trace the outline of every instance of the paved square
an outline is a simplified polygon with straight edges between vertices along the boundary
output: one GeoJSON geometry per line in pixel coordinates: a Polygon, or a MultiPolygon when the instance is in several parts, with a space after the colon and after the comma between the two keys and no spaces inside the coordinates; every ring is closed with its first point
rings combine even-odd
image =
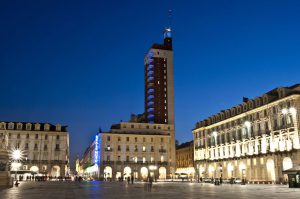
{"type": "Polygon", "coordinates": [[[232,185],[224,184],[220,186],[216,186],[211,184],[204,184],[183,182],[163,183],[154,183],[153,187],[151,192],[148,192],[144,183],[138,183],[127,185],[126,183],[112,182],[43,182],[22,182],[20,186],[0,191],[0,199],[17,199],[21,198],[30,199],[48,199],[76,198],[80,199],[97,198],[129,198],[133,199],[138,198],[212,198],[233,199],[231,198],[241,199],[255,199],[259,198],[270,199],[279,198],[290,199],[300,199],[300,189],[290,189],[286,186],[276,185],[232,185]]]}

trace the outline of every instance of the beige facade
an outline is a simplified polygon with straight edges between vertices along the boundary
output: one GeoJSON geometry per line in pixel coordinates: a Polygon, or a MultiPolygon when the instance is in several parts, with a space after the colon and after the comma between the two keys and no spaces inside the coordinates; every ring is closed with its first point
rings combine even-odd
{"type": "Polygon", "coordinates": [[[189,176],[187,177],[193,178],[195,174],[194,163],[194,150],[193,141],[192,141],[181,144],[177,147],[176,148],[176,173],[179,177],[181,174],[185,174],[189,176]]]}
{"type": "Polygon", "coordinates": [[[69,168],[69,135],[67,131],[66,126],[47,124],[49,123],[35,123],[13,122],[0,122],[0,135],[8,134],[8,150],[11,151],[16,149],[20,149],[23,153],[23,158],[20,165],[16,168],[11,167],[11,171],[12,170],[24,171],[23,173],[27,173],[25,171],[30,171],[35,173],[40,174],[56,177],[62,176],[66,176],[68,172],[69,168]]]}
{"type": "Polygon", "coordinates": [[[173,145],[174,141],[172,141],[174,134],[174,125],[166,124],[133,123],[127,122],[121,122],[120,124],[114,125],[111,128],[109,132],[100,134],[101,146],[100,154],[101,158],[100,167],[100,176],[104,178],[111,178],[114,180],[120,178],[125,178],[134,176],[134,178],[139,180],[146,179],[150,175],[157,179],[163,179],[170,178],[175,172],[175,145],[173,145]]]}
{"type": "Polygon", "coordinates": [[[300,97],[300,84],[289,87],[278,88],[252,100],[244,99],[244,103],[234,107],[223,111],[202,121],[197,123],[196,127],[193,131],[195,152],[194,157],[196,169],[200,177],[220,178],[218,177],[229,178],[236,177],[245,179],[251,182],[268,182],[279,183],[286,182],[287,178],[283,171],[300,164],[299,125],[300,97]]]}

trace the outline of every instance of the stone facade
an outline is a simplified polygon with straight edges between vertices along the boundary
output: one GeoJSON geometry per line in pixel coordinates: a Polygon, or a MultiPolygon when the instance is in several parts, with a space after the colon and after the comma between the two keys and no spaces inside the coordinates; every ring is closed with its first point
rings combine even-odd
{"type": "Polygon", "coordinates": [[[100,153],[100,176],[104,178],[110,178],[114,179],[132,177],[139,180],[146,179],[150,175],[157,179],[163,179],[170,178],[175,172],[175,147],[172,140],[174,135],[174,125],[164,124],[134,123],[122,122],[119,124],[113,125],[110,131],[105,133],[100,133],[101,148],[100,153]]]}
{"type": "MultiPolygon", "coordinates": [[[[8,134],[8,150],[11,151],[15,149],[19,149],[24,152],[21,162],[21,166],[16,170],[27,172],[25,171],[33,172],[50,176],[65,176],[69,169],[69,136],[66,126],[47,124],[49,123],[36,123],[14,122],[0,122],[0,135],[8,134]]],[[[13,166],[10,168],[14,170],[13,166]]]]}
{"type": "Polygon", "coordinates": [[[179,175],[183,173],[188,175],[191,177],[193,177],[195,173],[194,164],[194,150],[193,141],[191,141],[182,144],[176,147],[176,173],[179,175]]]}
{"type": "Polygon", "coordinates": [[[236,177],[245,179],[249,181],[258,182],[263,181],[280,183],[286,182],[287,178],[283,171],[300,164],[299,125],[300,97],[300,85],[298,84],[290,87],[276,88],[265,94],[252,100],[245,98],[243,104],[230,108],[197,123],[196,127],[193,131],[195,152],[194,157],[196,169],[200,177],[219,178],[231,178],[236,177]]]}

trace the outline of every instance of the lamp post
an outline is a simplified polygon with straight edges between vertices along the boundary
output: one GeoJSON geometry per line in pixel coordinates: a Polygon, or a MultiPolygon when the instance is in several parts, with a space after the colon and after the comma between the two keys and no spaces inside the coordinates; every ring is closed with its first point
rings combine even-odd
{"type": "Polygon", "coordinates": [[[15,171],[15,181],[17,181],[17,171],[18,169],[21,165],[20,161],[23,159],[23,151],[17,148],[16,149],[12,149],[10,155],[10,157],[12,161],[12,167],[14,167],[15,171]]]}

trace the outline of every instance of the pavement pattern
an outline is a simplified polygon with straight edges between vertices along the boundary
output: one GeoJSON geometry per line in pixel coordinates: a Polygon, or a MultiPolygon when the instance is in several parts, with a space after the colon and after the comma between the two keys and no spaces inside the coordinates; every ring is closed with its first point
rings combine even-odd
{"type": "Polygon", "coordinates": [[[300,189],[291,189],[284,185],[233,185],[225,184],[218,186],[211,184],[194,183],[184,182],[164,182],[154,183],[151,192],[147,188],[147,183],[141,183],[127,184],[124,182],[101,182],[96,181],[92,182],[23,182],[17,187],[0,190],[0,199],[71,199],[76,198],[80,199],[109,198],[128,198],[132,199],[139,198],[153,198],[157,199],[164,198],[170,198],[174,199],[179,198],[187,198],[191,199],[195,198],[208,199],[212,198],[215,199],[219,198],[226,199],[260,199],[258,198],[271,199],[277,198],[290,199],[300,199],[300,189]]]}

